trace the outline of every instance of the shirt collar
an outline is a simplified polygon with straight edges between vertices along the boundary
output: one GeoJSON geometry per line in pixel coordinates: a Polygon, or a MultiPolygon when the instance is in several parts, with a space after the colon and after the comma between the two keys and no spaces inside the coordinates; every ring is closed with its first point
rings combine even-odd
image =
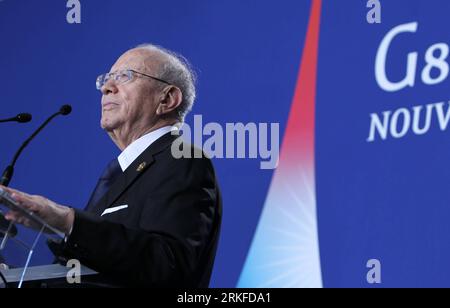
{"type": "Polygon", "coordinates": [[[149,133],[143,136],[136,140],[132,143],[119,155],[118,160],[123,173],[151,144],[152,144],[160,138],[166,134],[172,131],[177,130],[177,127],[173,126],[165,126],[149,133]]]}

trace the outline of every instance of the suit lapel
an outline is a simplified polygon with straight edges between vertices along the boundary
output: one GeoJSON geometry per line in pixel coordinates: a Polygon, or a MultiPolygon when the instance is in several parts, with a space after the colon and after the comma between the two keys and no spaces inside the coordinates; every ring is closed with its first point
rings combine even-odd
{"type": "Polygon", "coordinates": [[[119,176],[110,189],[100,200],[94,208],[93,212],[99,215],[105,210],[110,207],[127,191],[130,186],[138,180],[140,176],[144,174],[151,166],[155,162],[154,155],[166,149],[178,136],[167,133],[147,148],[126,170],[123,174],[119,176]]]}

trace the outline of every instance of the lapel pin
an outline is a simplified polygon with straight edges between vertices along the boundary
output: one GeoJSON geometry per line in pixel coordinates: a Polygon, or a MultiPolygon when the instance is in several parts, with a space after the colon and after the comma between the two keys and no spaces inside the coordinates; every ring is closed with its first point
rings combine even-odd
{"type": "Polygon", "coordinates": [[[148,163],[144,162],[140,164],[136,170],[138,172],[142,172],[145,168],[147,164],[148,163]]]}

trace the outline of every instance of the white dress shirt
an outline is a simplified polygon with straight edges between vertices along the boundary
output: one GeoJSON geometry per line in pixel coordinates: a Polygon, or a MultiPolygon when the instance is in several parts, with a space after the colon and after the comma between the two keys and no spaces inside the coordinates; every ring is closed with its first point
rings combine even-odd
{"type": "MultiPolygon", "coordinates": [[[[119,155],[118,160],[121,168],[123,172],[152,144],[167,133],[178,130],[177,126],[166,126],[151,132],[143,136],[135,141],[131,144],[119,155]]],[[[64,239],[64,243],[68,241],[68,238],[71,234],[73,230],[73,226],[72,225],[69,232],[64,239]]],[[[125,206],[120,206],[119,209],[125,208],[125,206]]],[[[108,210],[101,215],[107,214],[108,210]]]]}
{"type": "Polygon", "coordinates": [[[171,131],[178,130],[176,126],[165,126],[149,133],[143,136],[136,140],[132,143],[119,155],[118,160],[123,173],[151,144],[152,144],[160,138],[171,131]]]}

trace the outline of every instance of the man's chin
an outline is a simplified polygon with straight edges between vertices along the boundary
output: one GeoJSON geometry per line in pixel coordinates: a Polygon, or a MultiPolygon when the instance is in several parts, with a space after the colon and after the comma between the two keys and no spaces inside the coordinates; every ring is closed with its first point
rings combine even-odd
{"type": "Polygon", "coordinates": [[[118,124],[111,121],[105,120],[102,119],[100,125],[101,123],[101,128],[107,132],[111,132],[116,129],[119,125],[118,124]]]}

